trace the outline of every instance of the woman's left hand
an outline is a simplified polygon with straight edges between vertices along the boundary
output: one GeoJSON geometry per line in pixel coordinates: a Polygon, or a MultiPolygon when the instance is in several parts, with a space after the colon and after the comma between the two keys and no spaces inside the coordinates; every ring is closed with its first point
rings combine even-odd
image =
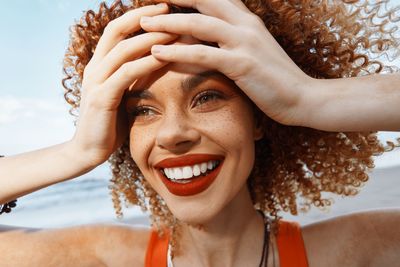
{"type": "Polygon", "coordinates": [[[281,123],[288,125],[303,125],[307,119],[306,109],[302,107],[304,92],[313,80],[299,69],[275,40],[266,28],[262,20],[254,14],[239,0],[156,0],[156,2],[162,2],[195,9],[202,13],[186,14],[164,14],[151,17],[142,18],[141,23],[142,28],[149,32],[154,31],[174,33],[180,35],[190,35],[202,41],[217,43],[219,47],[214,47],[201,44],[191,45],[155,45],[152,49],[153,56],[163,61],[194,64],[219,71],[236,83],[239,88],[269,117],[281,123]]]}

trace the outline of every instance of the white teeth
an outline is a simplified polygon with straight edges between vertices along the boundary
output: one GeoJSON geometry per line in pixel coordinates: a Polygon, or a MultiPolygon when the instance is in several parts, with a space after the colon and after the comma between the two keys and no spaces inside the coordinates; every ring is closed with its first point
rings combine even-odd
{"type": "Polygon", "coordinates": [[[171,176],[169,172],[169,169],[165,168],[166,169],[163,169],[164,174],[168,177],[172,177],[171,176]]]}
{"type": "Polygon", "coordinates": [[[200,171],[200,165],[197,164],[193,166],[193,175],[195,176],[199,176],[201,172],[200,171]]]}
{"type": "Polygon", "coordinates": [[[201,171],[201,173],[205,173],[207,170],[207,163],[201,163],[200,167],[201,171]]]}
{"type": "Polygon", "coordinates": [[[169,176],[167,177],[175,178],[175,173],[173,169],[168,169],[169,176]]]}
{"type": "Polygon", "coordinates": [[[183,167],[183,177],[181,178],[187,179],[192,177],[193,176],[193,172],[191,167],[190,166],[187,166],[183,167]]]}
{"type": "Polygon", "coordinates": [[[174,179],[182,179],[183,177],[183,173],[182,168],[174,168],[172,169],[174,172],[174,179]]]}
{"type": "Polygon", "coordinates": [[[167,168],[163,169],[164,174],[170,179],[180,180],[193,178],[194,176],[198,176],[207,172],[208,171],[212,170],[217,166],[218,162],[213,160],[212,161],[204,162],[200,164],[196,164],[191,166],[178,167],[172,168],[167,168]]]}
{"type": "Polygon", "coordinates": [[[210,170],[213,168],[213,164],[212,161],[208,161],[210,162],[207,162],[207,169],[210,170]]]}

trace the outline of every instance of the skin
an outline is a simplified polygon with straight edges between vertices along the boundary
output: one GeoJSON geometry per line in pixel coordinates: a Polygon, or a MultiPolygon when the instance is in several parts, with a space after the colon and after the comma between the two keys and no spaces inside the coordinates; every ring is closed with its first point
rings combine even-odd
{"type": "MultiPolygon", "coordinates": [[[[0,227],[0,248],[2,252],[2,266],[9,267],[47,266],[51,267],[62,266],[110,266],[114,267],[133,266],[144,266],[144,257],[149,236],[149,231],[130,226],[108,225],[87,225],[63,229],[43,230],[16,229],[11,227],[0,227]]],[[[398,252],[400,248],[399,244],[400,234],[397,227],[400,219],[400,210],[388,209],[351,214],[316,223],[303,227],[302,232],[310,267],[332,267],[337,266],[352,267],[375,266],[396,266],[399,260],[398,252]]],[[[273,266],[271,256],[268,267],[279,267],[279,263],[273,266]]],[[[274,253],[277,253],[274,238],[272,244],[275,249],[274,253]]],[[[177,267],[179,263],[174,263],[177,267]]]]}
{"type": "Polygon", "coordinates": [[[202,14],[165,14],[169,11],[166,5],[145,7],[134,10],[112,21],[106,28],[93,57],[86,68],[82,91],[81,112],[76,133],[69,141],[43,149],[0,159],[0,202],[4,203],[44,187],[82,175],[105,161],[128,134],[125,124],[117,121],[124,121],[124,118],[118,118],[117,114],[123,93],[128,86],[147,73],[158,69],[171,62],[193,64],[207,68],[217,70],[233,81],[253,102],[271,118],[281,123],[294,126],[298,125],[328,131],[357,131],[400,130],[400,90],[394,86],[400,82],[400,75],[397,74],[326,80],[313,79],[304,74],[287,55],[266,29],[262,22],[238,0],[228,0],[214,1],[202,0],[192,1],[176,0],[164,2],[198,9],[202,14]],[[161,46],[177,38],[181,34],[188,34],[200,40],[217,42],[220,49],[199,45],[161,46]],[[144,36],[139,36],[123,40],[127,35],[141,28],[149,32],[144,36]],[[153,18],[151,24],[140,21],[142,17],[153,18]],[[221,37],[221,32],[228,33],[221,37]],[[144,57],[151,50],[152,54],[144,57]]]}
{"type": "MultiPolygon", "coordinates": [[[[321,128],[321,121],[332,115],[333,106],[340,107],[361,93],[353,88],[363,88],[365,96],[373,96],[379,85],[387,89],[387,94],[380,94],[374,103],[363,101],[357,102],[334,120],[331,126],[334,131],[346,128],[350,113],[352,121],[362,117],[359,112],[351,112],[350,108],[388,112],[389,119],[383,123],[375,115],[357,125],[357,129],[399,129],[398,112],[398,90],[392,89],[399,75],[388,76],[373,83],[367,78],[334,81],[330,84],[318,83],[301,73],[268,34],[257,19],[236,0],[199,1],[169,1],[178,4],[195,7],[205,15],[199,18],[205,20],[215,17],[213,26],[224,25],[217,30],[236,30],[239,35],[231,34],[226,36],[260,36],[261,48],[256,43],[244,43],[253,38],[241,38],[242,42],[233,39],[220,41],[221,51],[205,50],[204,46],[194,43],[174,43],[168,53],[156,53],[154,46],[151,55],[145,56],[155,44],[166,44],[177,38],[176,33],[160,33],[155,30],[161,25],[144,26],[150,33],[123,41],[124,37],[139,28],[140,17],[164,14],[168,12],[167,6],[149,7],[128,12],[108,25],[100,41],[94,56],[85,70],[80,117],[76,133],[71,141],[46,149],[0,160],[1,191],[2,200],[13,198],[86,172],[106,160],[128,134],[128,127],[119,108],[125,89],[137,81],[148,73],[158,71],[158,80],[146,84],[160,96],[171,93],[178,94],[173,98],[159,97],[160,118],[147,125],[149,134],[142,134],[143,143],[134,143],[139,139],[132,138],[133,154],[148,180],[165,199],[177,217],[192,224],[204,224],[205,232],[189,226],[184,227],[182,243],[188,254],[176,259],[175,266],[210,266],[257,265],[261,249],[262,220],[250,207],[248,193],[243,186],[252,161],[241,163],[240,175],[234,176],[238,183],[228,183],[239,157],[251,153],[251,146],[239,147],[219,129],[206,125],[206,120],[216,120],[212,115],[205,117],[179,105],[188,101],[176,87],[172,92],[164,83],[177,85],[187,76],[206,69],[218,70],[231,80],[235,85],[224,80],[206,82],[235,91],[239,88],[246,95],[232,98],[216,112],[225,117],[224,126],[231,127],[240,121],[250,126],[255,125],[248,107],[247,96],[269,116],[288,125],[303,125],[313,106],[319,108],[320,117],[310,119],[310,127],[321,128]],[[187,149],[192,151],[202,147],[206,149],[226,154],[228,163],[214,185],[185,204],[168,193],[157,180],[151,167],[159,158],[187,149]],[[338,99],[318,87],[342,89],[344,93],[338,99]],[[173,61],[185,65],[184,59],[197,61],[197,68],[168,64],[173,61]],[[293,92],[298,89],[307,96],[308,105],[293,92]],[[203,211],[205,216],[188,213],[186,207],[203,211]],[[229,66],[246,66],[235,72],[229,72],[229,66]],[[180,126],[189,130],[184,134],[176,134],[180,126]],[[185,147],[173,140],[188,140],[185,147]],[[226,190],[227,194],[216,194],[217,189],[226,190]],[[200,120],[199,126],[193,124],[193,117],[200,120]],[[242,114],[235,113],[234,107],[241,108],[242,114]],[[206,196],[216,200],[211,206],[206,196]],[[238,27],[227,27],[221,20],[238,27]],[[309,91],[321,92],[310,97],[309,91]],[[270,65],[260,64],[268,58],[270,65]],[[179,123],[166,124],[165,121],[179,121],[179,123]],[[136,147],[144,154],[135,154],[136,147]],[[190,51],[190,58],[183,51],[190,51]],[[10,175],[16,179],[5,179],[10,175]],[[256,56],[253,51],[261,51],[256,56]]],[[[123,266],[131,265],[142,266],[150,231],[123,226],[92,225],[63,229],[30,231],[3,228],[0,237],[0,248],[2,252],[2,266],[123,266]]],[[[400,216],[399,210],[382,210],[349,215],[303,227],[303,235],[310,266],[395,266],[400,259],[398,255],[400,235],[397,226],[400,216]]],[[[243,132],[237,136],[245,144],[249,144],[259,137],[259,129],[252,127],[239,127],[243,132]]],[[[162,23],[170,32],[175,27],[179,31],[186,31],[182,25],[195,18],[183,16],[176,20],[177,24],[172,28],[169,14],[162,23]]],[[[193,35],[204,32],[197,40],[215,39],[207,35],[198,20],[192,24],[193,35]]],[[[142,133],[138,124],[132,127],[131,137],[142,133]]]]}
{"type": "Polygon", "coordinates": [[[196,9],[202,14],[164,14],[141,19],[141,25],[147,32],[159,31],[177,34],[188,34],[200,40],[218,43],[219,48],[202,45],[188,45],[184,46],[168,45],[154,45],[151,52],[156,58],[170,62],[191,63],[219,71],[235,82],[245,93],[266,115],[282,124],[296,126],[303,126],[326,131],[400,131],[400,125],[400,90],[392,85],[400,83],[400,75],[396,74],[324,80],[314,79],[304,74],[288,56],[266,29],[261,19],[249,11],[240,0],[224,0],[220,1],[200,0],[155,0],[155,2],[163,2],[196,9]]]}
{"type": "MultiPolygon", "coordinates": [[[[224,76],[209,78],[189,92],[180,87],[182,81],[189,77],[206,70],[186,64],[171,64],[159,70],[146,82],[139,81],[134,87],[143,88],[155,97],[151,99],[132,97],[127,100],[126,109],[132,113],[139,107],[146,107],[146,112],[131,118],[130,145],[132,156],[145,177],[152,186],[163,198],[174,215],[180,220],[188,224],[184,226],[183,248],[186,254],[176,259],[177,264],[195,266],[240,266],[251,263],[257,264],[258,257],[261,253],[263,224],[262,219],[253,208],[250,196],[245,184],[254,163],[254,141],[262,137],[262,129],[256,128],[252,106],[248,100],[235,85],[224,76]],[[216,181],[202,193],[186,197],[175,196],[169,192],[161,181],[154,164],[166,158],[195,153],[217,154],[225,157],[222,169],[216,181]],[[197,99],[207,90],[215,90],[206,100],[197,99]],[[201,223],[203,230],[197,228],[201,223]],[[237,218],[238,213],[244,215],[237,218]]],[[[186,40],[185,43],[194,41],[186,40]]]]}
{"type": "Polygon", "coordinates": [[[140,114],[135,117],[130,130],[130,146],[133,159],[152,186],[167,202],[179,219],[198,221],[201,217],[206,221],[217,212],[210,212],[209,199],[217,199],[216,203],[222,203],[214,209],[219,210],[229,202],[240,190],[251,171],[254,160],[254,140],[260,138],[261,130],[256,128],[251,104],[231,82],[223,76],[209,78],[187,93],[179,85],[187,78],[202,71],[190,65],[174,64],[163,68],[152,77],[154,82],[149,86],[145,85],[146,90],[154,95],[153,99],[138,98],[134,97],[127,100],[127,110],[132,112],[139,107],[146,107],[146,114],[140,114]],[[196,153],[216,154],[225,156],[222,170],[218,180],[210,190],[193,197],[173,197],[160,181],[158,173],[153,165],[166,158],[186,154],[194,154],[196,153]],[[199,210],[200,216],[187,211],[193,209],[199,210]],[[234,181],[230,180],[237,175],[242,180],[234,181]],[[203,93],[208,93],[208,98],[201,99],[203,93]],[[222,196],[220,192],[226,192],[222,196]]]}
{"type": "Polygon", "coordinates": [[[124,40],[128,34],[140,29],[139,21],[141,16],[153,16],[157,14],[168,12],[168,7],[164,5],[158,6],[153,5],[129,12],[113,21],[107,25],[95,51],[94,55],[85,69],[82,87],[82,98],[80,106],[80,114],[75,134],[71,139],[61,144],[19,155],[2,158],[0,162],[0,202],[4,203],[44,187],[79,176],[91,170],[106,161],[109,157],[128,135],[126,120],[118,111],[124,91],[141,76],[165,66],[168,63],[159,61],[151,55],[147,55],[153,45],[169,42],[176,39],[177,35],[162,33],[150,33],[124,40]]]}

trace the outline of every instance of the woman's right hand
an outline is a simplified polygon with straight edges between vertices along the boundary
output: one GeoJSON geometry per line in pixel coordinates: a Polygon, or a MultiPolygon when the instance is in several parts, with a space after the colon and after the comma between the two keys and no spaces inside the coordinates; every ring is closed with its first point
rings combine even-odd
{"type": "Polygon", "coordinates": [[[71,141],[73,148],[86,164],[93,167],[102,163],[122,144],[128,133],[128,127],[126,117],[120,108],[122,98],[126,89],[130,87],[137,79],[168,64],[157,59],[150,54],[151,47],[155,44],[164,44],[172,41],[178,37],[174,34],[157,32],[146,33],[127,39],[128,35],[140,30],[140,17],[145,16],[154,16],[168,12],[168,6],[164,4],[158,4],[135,9],[110,22],[105,29],[92,58],[84,70],[81,95],[80,110],[76,133],[71,141]]]}
{"type": "Polygon", "coordinates": [[[166,65],[167,63],[159,61],[149,53],[153,44],[164,44],[174,40],[177,36],[173,34],[157,32],[146,33],[127,39],[128,35],[141,29],[139,21],[142,16],[152,16],[168,12],[168,6],[164,4],[143,7],[130,11],[109,23],[100,39],[94,54],[84,72],[81,96],[80,111],[77,128],[74,137],[69,141],[42,149],[0,159],[0,203],[5,203],[19,197],[53,184],[79,176],[89,171],[106,160],[122,143],[128,132],[128,122],[124,120],[122,112],[118,114],[121,101],[125,91],[139,78],[145,74],[150,73],[166,65]]]}

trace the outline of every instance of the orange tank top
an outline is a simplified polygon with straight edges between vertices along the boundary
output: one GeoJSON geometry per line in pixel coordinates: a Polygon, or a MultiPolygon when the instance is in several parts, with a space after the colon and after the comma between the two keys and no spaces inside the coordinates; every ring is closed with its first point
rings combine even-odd
{"type": "MultiPolygon", "coordinates": [[[[297,222],[279,221],[279,230],[277,236],[277,244],[279,253],[280,267],[308,267],[308,263],[305,249],[300,226],[297,222]]],[[[146,254],[145,263],[145,267],[167,267],[168,238],[170,237],[166,233],[161,239],[158,235],[156,230],[152,230],[146,254]]]]}

